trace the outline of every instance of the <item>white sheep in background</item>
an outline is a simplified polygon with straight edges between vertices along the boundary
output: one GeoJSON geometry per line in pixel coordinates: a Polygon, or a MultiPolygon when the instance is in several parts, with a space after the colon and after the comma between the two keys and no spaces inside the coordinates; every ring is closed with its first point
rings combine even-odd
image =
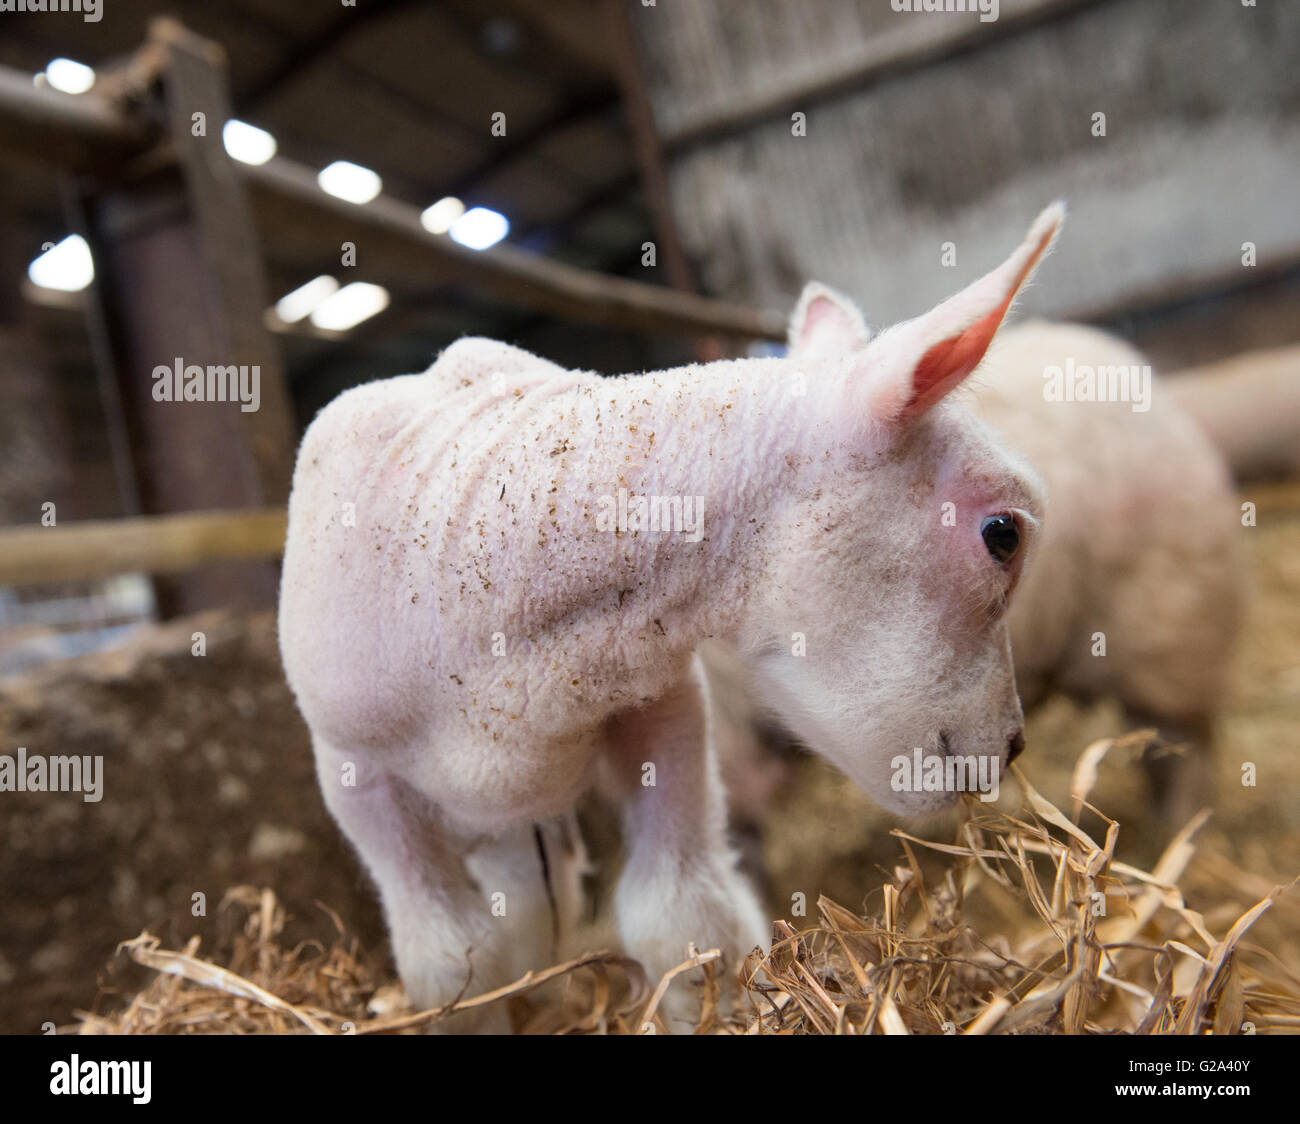
{"type": "Polygon", "coordinates": [[[1154,753],[1145,760],[1153,786],[1152,811],[1176,828],[1211,800],[1210,752],[1214,714],[1225,696],[1245,588],[1240,515],[1225,459],[1154,375],[1146,358],[1127,343],[1098,330],[1075,325],[1029,322],[1002,333],[973,383],[975,412],[995,426],[1005,443],[1032,464],[1045,483],[1050,517],[1034,561],[1009,616],[1017,679],[1026,707],[1054,689],[1083,701],[1114,697],[1125,707],[1128,727],[1154,726],[1164,741],[1183,744],[1186,754],[1154,753]],[[1044,396],[1045,372],[1071,371],[1082,388],[1093,371],[1102,382],[1119,382],[1109,372],[1146,372],[1146,400],[1058,401],[1044,396]]]}

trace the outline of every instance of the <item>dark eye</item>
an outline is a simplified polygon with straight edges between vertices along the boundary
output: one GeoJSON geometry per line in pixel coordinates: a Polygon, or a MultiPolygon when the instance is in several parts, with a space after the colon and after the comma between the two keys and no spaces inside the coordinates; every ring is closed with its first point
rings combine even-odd
{"type": "Polygon", "coordinates": [[[981,536],[990,555],[1001,564],[1009,562],[1016,554],[1020,541],[1020,533],[1014,516],[1007,514],[999,514],[985,518],[981,524],[981,536]]]}

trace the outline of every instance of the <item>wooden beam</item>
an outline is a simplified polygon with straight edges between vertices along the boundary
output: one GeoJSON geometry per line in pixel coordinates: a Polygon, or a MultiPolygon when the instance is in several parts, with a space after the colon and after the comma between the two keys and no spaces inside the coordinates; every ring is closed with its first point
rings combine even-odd
{"type": "Polygon", "coordinates": [[[463,247],[444,235],[434,235],[421,226],[419,208],[382,195],[366,204],[354,205],[320,191],[313,169],[279,157],[262,165],[237,167],[250,186],[253,204],[265,230],[276,232],[295,225],[308,230],[319,242],[357,240],[368,276],[395,276],[410,284],[454,282],[484,295],[563,318],[648,332],[715,333],[779,340],[785,337],[785,315],[591,272],[540,257],[505,244],[480,252],[463,247]]]}
{"type": "Polygon", "coordinates": [[[265,509],[221,511],[69,523],[53,527],[13,527],[0,529],[0,586],[14,587],[95,579],[125,573],[175,574],[221,562],[275,559],[283,552],[287,514],[283,507],[265,509]]]}
{"type": "MultiPolygon", "coordinates": [[[[385,181],[403,186],[407,197],[432,201],[449,195],[474,200],[485,182],[517,160],[530,160],[557,182],[568,183],[572,173],[551,163],[539,150],[551,136],[615,110],[617,93],[607,79],[608,61],[603,59],[595,80],[586,77],[588,67],[553,39],[540,12],[533,12],[542,25],[521,12],[511,17],[526,26],[520,50],[498,65],[546,74],[562,91],[569,91],[559,109],[524,130],[511,129],[508,137],[495,138],[482,160],[453,179],[436,183],[385,173],[385,181]]],[[[241,91],[234,91],[236,115],[255,120],[260,104],[313,65],[326,65],[342,87],[362,89],[399,109],[412,125],[433,126],[471,147],[481,147],[483,130],[425,100],[416,99],[405,87],[356,64],[336,49],[365,22],[401,11],[411,0],[396,0],[387,4],[367,4],[363,15],[357,8],[309,43],[306,49],[286,35],[282,26],[245,9],[237,17],[263,37],[278,43],[293,63],[278,65],[241,91]]],[[[440,13],[462,32],[464,41],[441,45],[444,51],[478,52],[484,16],[481,12],[463,12],[443,2],[440,13]]],[[[281,137],[282,147],[296,151],[300,158],[312,160],[326,148],[324,140],[293,133],[281,137]]],[[[321,162],[326,163],[337,155],[333,152],[321,162]]]]}
{"type": "Polygon", "coordinates": [[[731,97],[725,105],[660,129],[665,151],[674,154],[810,107],[972,50],[982,49],[994,42],[1064,16],[1102,0],[1001,0],[998,19],[990,24],[971,19],[924,18],[900,14],[895,28],[869,38],[854,54],[829,64],[822,58],[809,58],[805,74],[766,84],[761,94],[750,98],[731,97]]]}
{"type": "Polygon", "coordinates": [[[9,67],[0,67],[0,149],[58,165],[70,171],[85,171],[109,165],[146,146],[156,131],[140,118],[132,116],[101,96],[73,95],[33,83],[32,76],[9,67]]]}
{"type": "Polygon", "coordinates": [[[271,69],[255,82],[237,94],[236,100],[242,111],[273,97],[310,67],[316,65],[360,29],[413,4],[417,0],[371,0],[362,6],[344,6],[340,15],[311,37],[297,43],[281,57],[271,69]]]}
{"type": "MultiPolygon", "coordinates": [[[[602,87],[579,96],[563,105],[556,111],[527,128],[497,140],[488,150],[488,155],[471,169],[446,185],[443,189],[430,192],[431,200],[448,196],[473,198],[482,184],[519,159],[537,159],[535,151],[552,137],[589,120],[601,117],[618,108],[618,100],[612,89],[602,87]]],[[[547,163],[548,170],[555,170],[547,163]]]]}
{"type": "MultiPolygon", "coordinates": [[[[419,220],[420,209],[384,195],[359,207],[324,193],[317,184],[315,170],[278,156],[263,166],[233,164],[233,173],[247,184],[255,213],[270,239],[286,239],[296,230],[317,245],[365,237],[365,271],[417,285],[453,282],[493,298],[559,317],[640,331],[685,334],[721,334],[778,340],[784,339],[785,314],[737,305],[571,267],[507,245],[476,252],[424,229],[419,220]]],[[[145,124],[132,125],[93,93],[73,97],[38,88],[32,109],[30,77],[0,67],[0,145],[63,165],[84,167],[115,154],[119,161],[136,151],[150,134],[145,124]],[[44,132],[33,131],[32,121],[44,122],[44,132]]],[[[213,115],[215,143],[220,144],[220,130],[213,115]]],[[[161,160],[166,151],[155,148],[153,155],[161,160]]],[[[197,278],[202,271],[183,274],[197,278]]]]}

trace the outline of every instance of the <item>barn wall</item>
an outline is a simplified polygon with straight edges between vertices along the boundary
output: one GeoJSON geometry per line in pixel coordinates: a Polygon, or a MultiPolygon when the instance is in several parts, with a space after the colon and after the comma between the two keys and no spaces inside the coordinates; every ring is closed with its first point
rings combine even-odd
{"type": "Polygon", "coordinates": [[[1294,269],[1300,261],[1295,185],[1300,179],[1300,78],[1293,47],[1300,39],[1300,5],[1136,0],[1074,4],[1003,0],[999,22],[980,24],[975,14],[895,14],[886,0],[857,4],[818,0],[783,6],[734,0],[643,7],[635,17],[659,127],[666,139],[675,209],[685,242],[710,292],[779,307],[788,303],[806,278],[817,277],[856,296],[873,326],[914,315],[1001,261],[1045,202],[1064,196],[1072,209],[1058,253],[1021,306],[1032,313],[1106,319],[1120,309],[1173,302],[1294,269]],[[851,71],[854,59],[877,62],[894,51],[914,60],[857,88],[791,100],[764,120],[701,138],[698,131],[730,103],[780,105],[780,90],[816,86],[818,74],[851,71]],[[966,48],[918,62],[917,42],[958,38],[967,34],[966,48]],[[1252,278],[1241,268],[1241,244],[1256,242],[1260,262],[1252,278]],[[792,137],[790,112],[807,112],[807,137],[792,137]],[[939,264],[944,241],[957,245],[954,269],[939,264]],[[1104,139],[1089,131],[1096,111],[1108,116],[1104,139]]]}

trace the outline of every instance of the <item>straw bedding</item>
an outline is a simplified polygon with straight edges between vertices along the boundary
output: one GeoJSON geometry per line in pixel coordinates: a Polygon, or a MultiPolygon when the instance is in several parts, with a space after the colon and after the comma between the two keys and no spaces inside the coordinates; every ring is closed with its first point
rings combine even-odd
{"type": "MultiPolygon", "coordinates": [[[[1204,812],[1176,833],[1149,871],[1116,859],[1119,826],[1087,801],[1108,752],[1127,739],[1105,739],[1088,747],[1075,767],[1068,814],[1047,801],[1016,771],[1023,806],[1012,815],[969,800],[953,840],[936,842],[897,830],[898,862],[866,916],[822,896],[812,918],[774,922],[772,948],[754,951],[734,974],[711,949],[685,949],[682,964],[659,980],[648,980],[638,964],[614,952],[597,951],[529,975],[496,992],[477,993],[469,969],[464,993],[442,1009],[411,1011],[399,986],[349,937],[337,916],[333,944],[280,945],[285,913],[272,890],[240,887],[229,892],[222,908],[244,911],[244,922],[224,948],[201,951],[197,939],[170,951],[146,931],[118,950],[157,975],[112,1014],[78,1013],[77,1033],[202,1034],[350,1034],[425,1033],[461,1010],[505,1003],[514,1029],[527,1033],[664,1033],[661,1004],[668,989],[688,987],[699,1011],[697,1033],[756,1034],[1189,1034],[1288,1033],[1300,1028],[1300,978],[1274,954],[1249,942],[1251,928],[1269,910],[1283,911],[1292,927],[1300,920],[1295,884],[1264,888],[1257,903],[1231,919],[1214,909],[1213,924],[1186,904],[1180,886],[1197,851],[1204,812]],[[1084,808],[1098,815],[1106,830],[1091,835],[1078,826],[1084,808]]],[[[1197,883],[1201,901],[1219,880],[1225,902],[1253,882],[1221,856],[1204,856],[1214,877],[1197,883]]]]}

